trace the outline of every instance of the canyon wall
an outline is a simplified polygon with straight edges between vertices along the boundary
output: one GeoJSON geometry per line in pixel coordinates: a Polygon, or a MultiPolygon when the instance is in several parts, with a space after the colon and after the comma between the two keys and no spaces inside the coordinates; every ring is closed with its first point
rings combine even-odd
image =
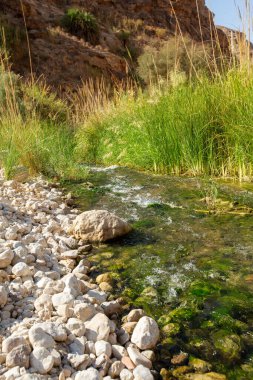
{"type": "Polygon", "coordinates": [[[74,88],[87,78],[101,76],[120,79],[125,78],[135,65],[136,59],[144,47],[150,43],[158,43],[176,33],[188,34],[192,39],[209,41],[215,33],[213,15],[205,5],[204,0],[173,0],[54,0],[22,0],[22,4],[16,0],[1,0],[0,7],[0,22],[19,31],[20,37],[14,46],[13,57],[13,69],[23,76],[29,75],[31,68],[27,46],[26,30],[28,34],[33,72],[38,77],[43,75],[48,84],[63,90],[69,87],[74,88]],[[73,36],[62,29],[61,24],[62,17],[69,7],[76,7],[87,10],[95,15],[99,28],[99,43],[95,46],[80,38],[73,36]],[[125,43],[119,30],[129,28],[129,39],[132,50],[131,57],[127,56],[131,47],[126,51],[125,43]]]}

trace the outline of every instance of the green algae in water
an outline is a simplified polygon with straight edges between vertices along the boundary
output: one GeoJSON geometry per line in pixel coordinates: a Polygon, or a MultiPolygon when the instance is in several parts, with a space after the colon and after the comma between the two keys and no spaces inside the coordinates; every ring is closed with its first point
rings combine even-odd
{"type": "Polygon", "coordinates": [[[144,307],[146,311],[157,319],[162,330],[162,337],[164,344],[163,355],[170,357],[174,349],[185,350],[194,356],[211,363],[214,371],[225,373],[229,379],[252,379],[253,335],[253,215],[228,214],[231,207],[237,210],[253,207],[253,185],[247,185],[247,190],[240,185],[219,181],[210,184],[215,191],[212,207],[220,208],[216,214],[209,214],[210,205],[202,201],[203,197],[210,196],[206,180],[191,178],[183,178],[149,175],[122,168],[92,173],[88,181],[93,182],[94,188],[90,189],[84,186],[80,189],[78,184],[72,184],[69,189],[76,195],[77,202],[83,210],[92,208],[107,209],[132,222],[135,229],[133,234],[100,249],[92,258],[101,271],[113,271],[119,275],[119,287],[115,287],[116,295],[123,295],[132,305],[144,307]],[[217,344],[220,336],[226,339],[228,352],[217,344]],[[200,214],[195,210],[207,211],[200,214]]]}

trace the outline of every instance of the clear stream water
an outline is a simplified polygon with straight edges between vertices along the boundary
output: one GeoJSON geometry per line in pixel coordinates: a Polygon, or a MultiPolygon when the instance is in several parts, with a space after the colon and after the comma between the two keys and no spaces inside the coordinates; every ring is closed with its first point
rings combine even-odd
{"type": "Polygon", "coordinates": [[[253,184],[247,183],[243,184],[199,178],[192,178],[159,176],[117,167],[104,168],[90,167],[88,182],[65,184],[66,188],[76,197],[78,206],[84,210],[91,209],[106,209],[129,221],[134,227],[134,231],[126,237],[115,242],[100,246],[97,253],[92,257],[100,271],[113,271],[116,280],[115,293],[124,296],[129,302],[142,307],[158,320],[163,333],[163,339],[158,351],[160,367],[171,368],[170,360],[172,355],[182,350],[194,357],[209,361],[215,371],[227,374],[228,379],[253,379],[253,212],[253,184]]]}

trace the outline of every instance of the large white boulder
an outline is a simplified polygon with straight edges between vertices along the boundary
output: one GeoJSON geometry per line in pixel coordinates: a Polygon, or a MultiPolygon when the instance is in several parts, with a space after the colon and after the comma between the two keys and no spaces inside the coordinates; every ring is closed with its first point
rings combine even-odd
{"type": "Polygon", "coordinates": [[[133,334],[131,340],[139,349],[144,350],[151,349],[155,347],[159,339],[159,329],[157,323],[152,318],[148,317],[145,316],[140,319],[134,329],[133,334]]]}
{"type": "Polygon", "coordinates": [[[128,233],[132,230],[131,226],[125,221],[121,219],[115,215],[105,210],[91,210],[93,211],[88,211],[81,214],[74,220],[72,230],[76,238],[91,242],[102,242],[117,238],[124,235],[128,233]]]}

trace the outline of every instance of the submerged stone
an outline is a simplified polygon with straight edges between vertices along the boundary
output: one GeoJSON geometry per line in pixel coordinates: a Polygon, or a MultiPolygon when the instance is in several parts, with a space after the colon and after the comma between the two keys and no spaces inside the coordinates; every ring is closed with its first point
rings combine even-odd
{"type": "Polygon", "coordinates": [[[241,341],[239,336],[235,334],[230,335],[226,335],[226,332],[222,331],[218,331],[220,332],[215,333],[213,337],[214,345],[218,352],[221,357],[228,362],[232,364],[233,363],[240,360],[242,348],[241,345],[241,341]]]}

